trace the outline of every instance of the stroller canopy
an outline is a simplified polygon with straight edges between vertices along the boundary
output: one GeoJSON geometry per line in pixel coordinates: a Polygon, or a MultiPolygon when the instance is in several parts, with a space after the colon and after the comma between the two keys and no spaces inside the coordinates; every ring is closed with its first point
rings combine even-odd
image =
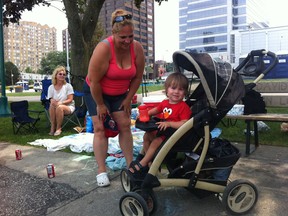
{"type": "Polygon", "coordinates": [[[245,88],[244,83],[240,75],[234,71],[232,67],[229,63],[221,61],[217,61],[211,57],[208,53],[192,53],[185,51],[176,51],[173,55],[173,61],[175,65],[177,72],[183,71],[183,69],[196,75],[200,79],[200,83],[195,90],[192,95],[204,91],[208,101],[210,107],[214,109],[225,111],[229,111],[233,106],[236,102],[240,101],[245,94],[245,88]]]}

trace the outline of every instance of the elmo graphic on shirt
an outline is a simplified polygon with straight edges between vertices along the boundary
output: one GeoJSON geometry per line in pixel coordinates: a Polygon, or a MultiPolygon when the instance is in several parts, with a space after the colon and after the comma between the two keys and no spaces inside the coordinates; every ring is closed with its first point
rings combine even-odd
{"type": "Polygon", "coordinates": [[[170,108],[164,108],[163,111],[163,117],[164,119],[168,119],[169,117],[172,113],[172,109],[170,108]]]}

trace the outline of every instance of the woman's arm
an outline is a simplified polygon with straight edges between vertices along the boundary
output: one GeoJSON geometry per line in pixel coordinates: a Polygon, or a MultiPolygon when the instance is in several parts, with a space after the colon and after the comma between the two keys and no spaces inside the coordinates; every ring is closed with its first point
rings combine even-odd
{"type": "Polygon", "coordinates": [[[57,100],[54,99],[54,86],[52,83],[48,88],[48,92],[47,96],[50,102],[50,106],[51,106],[55,107],[59,105],[57,100]]]}
{"type": "Polygon", "coordinates": [[[57,102],[60,104],[58,105],[62,104],[64,105],[68,105],[73,101],[74,95],[73,94],[69,94],[68,96],[67,94],[67,99],[62,101],[57,102]]]}
{"type": "Polygon", "coordinates": [[[100,83],[103,77],[106,73],[109,66],[110,54],[110,48],[108,44],[103,42],[100,42],[95,48],[89,63],[88,72],[88,78],[90,82],[90,86],[91,94],[97,105],[97,115],[100,117],[105,114],[106,114],[108,110],[104,103],[102,95],[102,89],[100,83]]]}
{"type": "Polygon", "coordinates": [[[134,41],[134,50],[136,57],[135,62],[136,70],[136,74],[134,78],[132,79],[130,84],[128,93],[125,99],[122,103],[120,107],[121,109],[123,106],[124,112],[126,112],[129,116],[131,113],[131,101],[133,97],[138,89],[142,80],[143,74],[144,73],[145,61],[144,53],[142,45],[137,41],[134,41]]]}
{"type": "Polygon", "coordinates": [[[142,81],[144,70],[145,64],[145,60],[144,51],[142,46],[138,41],[134,41],[134,46],[136,58],[135,64],[136,66],[136,75],[131,81],[127,98],[130,102],[138,89],[142,81]]]}

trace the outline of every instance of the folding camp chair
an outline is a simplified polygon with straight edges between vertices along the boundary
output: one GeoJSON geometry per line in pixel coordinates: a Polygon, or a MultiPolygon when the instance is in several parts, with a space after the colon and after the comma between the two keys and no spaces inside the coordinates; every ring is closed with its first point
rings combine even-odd
{"type": "MultiPolygon", "coordinates": [[[[86,111],[85,113],[86,107],[84,103],[84,94],[80,92],[76,91],[74,91],[74,98],[78,98],[77,97],[81,98],[81,102],[79,106],[76,106],[75,110],[72,114],[66,115],[65,115],[63,120],[62,129],[69,123],[70,123],[81,128],[82,128],[82,125],[79,119],[80,117],[84,117],[86,113],[86,111]]],[[[44,79],[46,80],[42,80],[42,84],[41,101],[45,111],[47,119],[47,127],[51,126],[50,125],[50,119],[49,112],[50,102],[48,98],[48,89],[52,82],[50,79],[44,79]]]]}
{"type": "Polygon", "coordinates": [[[79,91],[74,91],[74,98],[75,98],[79,97],[81,99],[81,103],[80,106],[76,106],[75,109],[75,110],[72,114],[64,116],[64,120],[62,126],[62,130],[68,123],[72,123],[72,124],[80,127],[81,129],[82,127],[82,125],[79,119],[79,117],[84,117],[86,113],[86,112],[82,110],[85,110],[86,108],[84,102],[84,93],[78,92],[79,91]],[[83,114],[84,112],[84,116],[83,114]]]}
{"type": "Polygon", "coordinates": [[[45,79],[41,81],[42,83],[42,88],[41,97],[40,99],[44,108],[45,113],[46,115],[47,123],[47,127],[51,126],[50,125],[50,121],[49,110],[50,102],[48,98],[48,89],[49,87],[52,83],[51,79],[45,79]]]}
{"type": "Polygon", "coordinates": [[[38,129],[36,128],[36,124],[40,119],[40,114],[44,111],[38,111],[28,110],[28,101],[26,100],[22,100],[24,101],[12,102],[10,103],[10,107],[12,114],[12,123],[14,135],[23,131],[28,132],[38,132],[38,129]],[[29,116],[29,113],[35,113],[37,117],[35,118],[29,116]]]}

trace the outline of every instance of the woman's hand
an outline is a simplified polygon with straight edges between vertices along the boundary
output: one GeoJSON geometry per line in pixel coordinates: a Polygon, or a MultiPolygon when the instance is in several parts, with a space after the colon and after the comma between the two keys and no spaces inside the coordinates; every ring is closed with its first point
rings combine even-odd
{"type": "Polygon", "coordinates": [[[119,109],[123,108],[124,111],[130,118],[131,114],[131,100],[127,100],[127,98],[123,100],[119,108],[119,109]]]}
{"type": "Polygon", "coordinates": [[[51,98],[50,103],[53,107],[57,107],[59,102],[57,100],[53,99],[52,100],[51,98]]]}
{"type": "Polygon", "coordinates": [[[99,119],[100,120],[104,120],[106,115],[109,114],[109,110],[107,108],[105,104],[101,105],[97,105],[97,115],[99,119]]]}

